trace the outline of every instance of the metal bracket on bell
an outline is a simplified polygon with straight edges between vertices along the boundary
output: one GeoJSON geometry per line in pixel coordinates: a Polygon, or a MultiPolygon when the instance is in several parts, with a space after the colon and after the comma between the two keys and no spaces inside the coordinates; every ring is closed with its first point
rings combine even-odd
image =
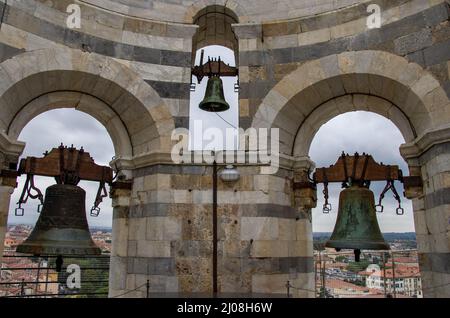
{"type": "Polygon", "coordinates": [[[98,217],[100,213],[101,209],[98,207],[92,207],[90,211],[90,215],[93,217],[98,217]]]}
{"type": "Polygon", "coordinates": [[[323,212],[324,214],[328,214],[330,213],[332,209],[332,205],[329,203],[327,203],[323,205],[323,212]]]}
{"type": "Polygon", "coordinates": [[[396,210],[396,214],[399,215],[404,215],[404,210],[400,205],[396,210]]]}
{"type": "Polygon", "coordinates": [[[240,85],[238,80],[234,85],[234,92],[237,93],[238,93],[240,89],[240,85]]]}
{"type": "Polygon", "coordinates": [[[376,206],[375,204],[375,209],[377,213],[382,213],[384,210],[384,206],[381,204],[377,204],[376,206]]]}
{"type": "Polygon", "coordinates": [[[15,216],[24,216],[24,208],[20,207],[19,207],[15,209],[15,216]]]}

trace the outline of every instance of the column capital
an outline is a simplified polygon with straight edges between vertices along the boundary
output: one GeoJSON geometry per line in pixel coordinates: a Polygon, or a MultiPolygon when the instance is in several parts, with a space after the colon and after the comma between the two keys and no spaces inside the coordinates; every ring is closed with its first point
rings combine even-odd
{"type": "Polygon", "coordinates": [[[0,170],[0,186],[4,186],[14,188],[18,187],[17,186],[17,178],[18,174],[16,170],[2,169],[4,170],[0,170]]]}
{"type": "Polygon", "coordinates": [[[255,39],[253,38],[261,39],[262,37],[262,26],[261,24],[251,23],[241,23],[239,24],[232,24],[232,27],[234,32],[238,38],[239,39],[255,39]]]}
{"type": "Polygon", "coordinates": [[[121,181],[113,182],[111,185],[110,193],[110,197],[112,200],[112,205],[114,208],[119,207],[125,207],[130,205],[132,187],[132,183],[131,179],[126,181],[121,181]]]}
{"type": "Polygon", "coordinates": [[[11,164],[17,164],[18,159],[23,152],[26,143],[11,139],[4,131],[0,131],[0,169],[5,168],[9,169],[11,164]]]}
{"type": "Polygon", "coordinates": [[[449,125],[441,126],[436,129],[431,130],[424,133],[411,142],[403,144],[400,148],[400,152],[404,159],[411,165],[417,165],[416,159],[418,158],[428,150],[434,146],[443,143],[450,142],[450,123],[449,125]]]}

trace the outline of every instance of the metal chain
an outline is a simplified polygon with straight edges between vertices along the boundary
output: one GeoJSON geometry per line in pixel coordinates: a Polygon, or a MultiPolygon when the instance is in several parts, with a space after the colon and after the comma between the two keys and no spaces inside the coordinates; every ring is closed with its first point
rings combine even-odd
{"type": "Polygon", "coordinates": [[[402,215],[404,214],[404,210],[401,206],[401,199],[395,187],[394,182],[393,180],[387,180],[387,183],[385,187],[380,195],[378,204],[376,205],[375,206],[376,211],[380,213],[384,211],[384,207],[382,204],[382,200],[383,200],[386,193],[390,190],[393,192],[394,197],[398,203],[398,206],[396,210],[396,214],[398,215],[402,215]]]}
{"type": "Polygon", "coordinates": [[[23,216],[24,214],[24,208],[21,208],[23,204],[27,203],[27,202],[29,198],[34,199],[39,199],[40,203],[37,208],[37,212],[40,213],[44,202],[43,201],[43,195],[39,188],[36,187],[34,183],[34,175],[28,173],[27,177],[23,190],[18,202],[17,201],[18,206],[15,210],[15,215],[18,216],[23,216]],[[35,194],[32,193],[33,189],[37,193],[35,194]]]}
{"type": "Polygon", "coordinates": [[[328,200],[329,200],[328,181],[327,176],[325,170],[323,171],[324,177],[324,188],[323,192],[325,201],[323,207],[323,213],[326,214],[330,213],[332,209],[332,207],[328,200]]]}
{"type": "Polygon", "coordinates": [[[105,183],[106,182],[102,181],[99,186],[95,200],[94,205],[91,209],[90,214],[90,215],[94,217],[98,217],[101,209],[100,210],[99,204],[104,200],[102,199],[108,196],[106,188],[105,183]]]}

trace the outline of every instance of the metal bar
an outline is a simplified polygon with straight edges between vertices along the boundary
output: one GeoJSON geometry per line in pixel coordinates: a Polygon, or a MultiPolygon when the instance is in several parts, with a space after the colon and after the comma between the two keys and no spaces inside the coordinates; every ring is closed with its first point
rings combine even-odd
{"type": "MultiPolygon", "coordinates": [[[[25,284],[39,284],[48,283],[46,284],[61,283],[58,281],[25,281],[23,282],[0,282],[0,285],[16,285],[24,283],[25,284]]],[[[106,283],[110,281],[106,280],[84,280],[81,282],[86,283],[106,283]]]]}
{"type": "MultiPolygon", "coordinates": [[[[8,270],[12,271],[17,270],[31,270],[50,269],[56,269],[56,267],[23,267],[19,268],[3,268],[3,270],[8,270]]],[[[80,269],[83,270],[109,270],[109,267],[84,267],[80,269]]],[[[67,269],[67,267],[63,267],[62,269],[63,271],[67,269]]]]}
{"type": "Polygon", "coordinates": [[[217,275],[218,277],[217,268],[217,264],[218,250],[217,246],[218,244],[217,240],[218,236],[217,229],[217,184],[218,180],[217,175],[217,164],[215,159],[213,165],[213,288],[214,298],[218,292],[217,275]]]}
{"type": "MultiPolygon", "coordinates": [[[[77,256],[71,255],[62,255],[63,257],[73,259],[108,259],[111,257],[108,255],[75,255],[77,256]]],[[[3,255],[2,258],[37,258],[36,256],[30,255],[3,255]]],[[[50,259],[51,258],[57,258],[57,256],[53,255],[50,255],[46,256],[41,256],[41,257],[50,259]]]]}
{"type": "Polygon", "coordinates": [[[384,251],[382,255],[383,257],[382,256],[383,264],[383,278],[384,288],[384,292],[385,298],[387,298],[387,294],[386,277],[386,266],[385,255],[384,251]]]}
{"type": "Polygon", "coordinates": [[[391,251],[392,263],[393,280],[394,292],[394,298],[398,298],[395,296],[397,296],[396,289],[396,285],[395,268],[394,253],[395,252],[391,251]]]}
{"type": "Polygon", "coordinates": [[[49,292],[48,291],[48,283],[47,283],[49,275],[49,268],[47,268],[46,275],[45,289],[45,293],[49,292]]]}
{"type": "MultiPolygon", "coordinates": [[[[35,289],[35,293],[37,293],[37,290],[39,286],[38,286],[37,282],[39,282],[40,271],[40,267],[37,271],[36,278],[35,289]]],[[[40,266],[42,261],[40,257],[39,256],[39,264],[40,266]]]]}
{"type": "Polygon", "coordinates": [[[48,294],[30,295],[22,295],[4,296],[0,297],[1,298],[19,298],[38,297],[59,296],[67,296],[86,295],[106,295],[109,293],[105,292],[97,292],[95,293],[76,293],[58,294],[48,294]]]}

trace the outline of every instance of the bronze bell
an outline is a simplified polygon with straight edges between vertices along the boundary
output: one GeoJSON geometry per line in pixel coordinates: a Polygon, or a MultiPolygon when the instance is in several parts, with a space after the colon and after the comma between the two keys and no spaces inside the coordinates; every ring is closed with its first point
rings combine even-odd
{"type": "Polygon", "coordinates": [[[16,252],[37,255],[101,255],[101,250],[95,244],[92,239],[89,230],[86,216],[85,201],[86,194],[84,190],[76,185],[60,184],[56,184],[47,188],[43,208],[35,227],[29,237],[21,244],[17,248],[16,252]]]}
{"type": "Polygon", "coordinates": [[[374,195],[372,191],[365,187],[357,185],[353,185],[344,190],[340,193],[337,219],[334,230],[330,238],[326,243],[326,247],[334,248],[338,251],[341,249],[354,249],[355,253],[355,260],[359,262],[360,251],[364,249],[369,250],[389,250],[390,248],[384,239],[378,224],[375,207],[374,195]]]}
{"type": "Polygon", "coordinates": [[[211,76],[208,80],[207,86],[204,99],[199,105],[200,109],[210,112],[222,112],[228,110],[230,107],[226,101],[224,96],[223,83],[220,77],[216,76],[211,76]]]}

